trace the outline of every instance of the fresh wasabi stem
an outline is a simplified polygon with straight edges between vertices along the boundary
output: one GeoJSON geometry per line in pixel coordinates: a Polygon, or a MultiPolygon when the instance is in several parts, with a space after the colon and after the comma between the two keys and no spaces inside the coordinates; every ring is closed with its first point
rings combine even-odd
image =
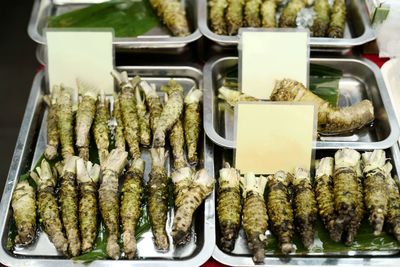
{"type": "Polygon", "coordinates": [[[368,211],[370,215],[369,220],[374,230],[374,235],[377,236],[381,234],[383,228],[385,217],[387,212],[388,198],[388,191],[386,177],[387,175],[384,169],[384,167],[386,160],[386,156],[385,151],[381,150],[375,150],[372,152],[366,152],[362,154],[362,158],[364,166],[363,171],[365,177],[364,182],[364,200],[368,211]]]}
{"type": "Polygon", "coordinates": [[[154,133],[156,130],[159,118],[162,112],[163,107],[162,106],[160,99],[155,89],[147,81],[141,80],[139,84],[139,86],[143,91],[145,94],[146,102],[148,106],[150,113],[150,121],[151,131],[154,133]]]}
{"type": "Polygon", "coordinates": [[[252,173],[248,173],[240,179],[240,182],[243,194],[244,201],[243,206],[243,228],[246,234],[247,242],[249,248],[253,256],[252,258],[255,263],[264,263],[266,240],[265,233],[268,227],[268,218],[266,205],[264,199],[264,192],[267,181],[267,178],[263,176],[257,177],[252,173]]]}
{"type": "Polygon", "coordinates": [[[306,6],[306,2],[303,0],[289,0],[288,4],[285,6],[281,14],[279,21],[279,27],[281,28],[296,27],[296,17],[300,10],[306,6]]]}
{"type": "Polygon", "coordinates": [[[156,12],[158,16],[162,19],[163,22],[172,33],[175,36],[182,37],[186,36],[190,34],[189,25],[186,17],[186,13],[184,7],[182,6],[180,1],[176,0],[148,0],[156,12]]]}
{"type": "Polygon", "coordinates": [[[79,220],[80,232],[82,240],[82,252],[85,253],[90,252],[93,248],[94,243],[96,238],[97,228],[98,225],[97,220],[98,213],[97,196],[98,185],[100,173],[100,166],[96,164],[92,164],[90,161],[85,162],[81,157],[76,161],[77,169],[77,177],[79,188],[79,220]]]}
{"type": "Polygon", "coordinates": [[[168,209],[168,186],[167,188],[168,179],[165,167],[165,161],[169,154],[162,148],[151,148],[152,166],[150,174],[150,179],[147,184],[148,188],[148,212],[154,240],[154,244],[157,250],[164,252],[168,251],[169,247],[169,242],[166,230],[166,225],[168,209]]]}
{"type": "Polygon", "coordinates": [[[57,97],[57,107],[58,105],[57,113],[57,117],[58,129],[62,151],[62,155],[65,160],[74,155],[73,136],[73,115],[71,95],[69,91],[62,86],[61,87],[60,91],[57,97]]]}
{"type": "Polygon", "coordinates": [[[241,212],[242,208],[241,204],[240,185],[240,174],[235,168],[231,168],[227,162],[223,168],[219,171],[217,209],[218,220],[222,236],[220,242],[223,251],[230,252],[234,249],[235,242],[237,238],[241,223],[241,212]]]}
{"type": "Polygon", "coordinates": [[[93,132],[96,145],[98,149],[99,161],[102,168],[108,156],[109,150],[108,152],[109,144],[109,128],[108,126],[110,117],[109,110],[109,103],[105,96],[103,91],[99,96],[97,102],[96,113],[93,128],[93,132]]]}
{"type": "Polygon", "coordinates": [[[356,216],[359,189],[357,173],[357,166],[361,156],[360,153],[352,149],[341,149],[336,152],[334,157],[335,159],[335,164],[333,182],[334,188],[335,206],[338,216],[336,223],[337,223],[338,231],[341,235],[345,229],[356,216]]]}
{"type": "Polygon", "coordinates": [[[293,244],[294,226],[293,210],[291,205],[288,188],[290,182],[287,174],[283,171],[279,171],[274,175],[268,176],[268,186],[269,190],[267,208],[268,206],[268,213],[272,224],[271,227],[272,231],[278,236],[279,246],[283,254],[288,254],[295,251],[293,244]]]}
{"type": "Polygon", "coordinates": [[[99,190],[99,203],[100,211],[108,233],[106,251],[107,249],[107,255],[113,259],[118,259],[120,256],[120,248],[118,242],[120,206],[118,188],[118,183],[119,177],[127,162],[128,153],[115,148],[109,154],[104,164],[102,176],[102,181],[99,190]]]}
{"type": "Polygon", "coordinates": [[[13,210],[13,214],[17,231],[17,234],[15,238],[15,244],[25,246],[30,245],[33,241],[35,237],[36,233],[36,196],[34,188],[33,188],[26,179],[22,181],[18,182],[13,192],[11,205],[13,210]]]}
{"type": "Polygon", "coordinates": [[[176,211],[173,222],[172,231],[172,235],[174,244],[179,245],[184,245],[187,243],[190,236],[190,230],[192,222],[194,212],[201,204],[209,194],[213,191],[214,185],[214,178],[208,175],[207,171],[204,169],[200,169],[195,175],[192,183],[187,193],[183,197],[182,203],[176,211]]]}
{"type": "Polygon", "coordinates": [[[153,147],[161,147],[165,146],[165,138],[167,131],[169,131],[181,116],[183,109],[183,87],[175,80],[171,79],[166,86],[163,87],[163,89],[168,95],[168,100],[165,104],[157,124],[156,130],[154,133],[154,138],[153,147]]]}
{"type": "Polygon", "coordinates": [[[143,189],[143,180],[145,164],[146,163],[140,158],[132,162],[132,164],[126,173],[121,192],[121,210],[122,238],[124,246],[124,250],[125,254],[128,259],[133,259],[136,255],[136,245],[135,232],[137,223],[140,216],[141,198],[142,193],[143,189]]]}
{"type": "Polygon", "coordinates": [[[314,240],[315,228],[315,224],[317,217],[318,210],[313,189],[312,189],[310,176],[309,171],[302,168],[296,168],[294,173],[293,184],[295,195],[294,199],[295,221],[296,227],[301,237],[302,242],[304,246],[308,249],[313,245],[314,240]]]}
{"type": "Polygon", "coordinates": [[[47,122],[47,143],[44,155],[47,160],[52,160],[56,158],[58,153],[58,148],[60,140],[59,139],[58,124],[57,119],[58,121],[57,114],[58,114],[57,95],[59,91],[59,86],[54,86],[52,93],[49,95],[44,97],[44,101],[45,101],[48,107],[47,122]]]}
{"type": "Polygon", "coordinates": [[[81,244],[79,232],[78,221],[78,191],[76,183],[76,161],[79,157],[74,156],[68,158],[65,163],[61,177],[61,183],[60,188],[59,199],[61,211],[61,216],[69,246],[68,247],[69,253],[72,257],[79,256],[81,249],[81,244]]]}
{"type": "Polygon", "coordinates": [[[331,11],[330,24],[329,22],[328,32],[328,36],[331,38],[343,38],[346,19],[346,1],[344,0],[334,0],[331,11]]]}
{"type": "Polygon", "coordinates": [[[332,240],[339,243],[342,233],[341,227],[339,230],[336,224],[337,216],[335,209],[333,189],[333,183],[334,159],[331,157],[326,157],[321,159],[320,160],[318,166],[316,167],[315,182],[315,192],[318,205],[319,214],[323,222],[325,227],[328,231],[332,240]]]}
{"type": "Polygon", "coordinates": [[[238,32],[240,27],[242,27],[243,23],[243,18],[244,0],[228,0],[228,6],[226,12],[225,18],[227,25],[227,30],[229,35],[236,35],[238,32]]]}
{"type": "Polygon", "coordinates": [[[392,166],[388,161],[384,167],[385,172],[387,176],[386,181],[387,179],[388,191],[388,205],[386,219],[386,223],[389,229],[389,232],[394,235],[394,236],[400,243],[400,198],[399,189],[394,179],[391,175],[392,166]]]}
{"type": "Polygon", "coordinates": [[[223,86],[218,89],[218,98],[223,100],[227,102],[230,106],[234,107],[238,102],[257,101],[261,101],[255,97],[249,96],[239,91],[230,89],[226,87],[223,86]]]}
{"type": "Polygon", "coordinates": [[[116,122],[116,126],[114,132],[115,143],[115,147],[121,149],[119,150],[125,151],[126,147],[125,144],[124,129],[122,117],[120,104],[119,99],[117,94],[114,94],[113,98],[114,100],[113,116],[116,122]]]}
{"type": "Polygon", "coordinates": [[[211,28],[214,33],[221,35],[226,35],[227,33],[227,26],[224,18],[225,16],[225,9],[227,8],[228,4],[227,0],[211,0],[207,2],[210,8],[209,10],[210,22],[211,28]]]}
{"type": "Polygon", "coordinates": [[[318,112],[318,133],[327,134],[349,132],[359,129],[374,120],[374,108],[372,104],[369,100],[364,100],[352,106],[340,108],[333,107],[326,101],[314,94],[299,82],[288,79],[284,79],[277,82],[270,98],[273,101],[305,102],[314,104],[318,112]]]}
{"type": "Polygon", "coordinates": [[[91,88],[78,79],[77,84],[81,97],[81,101],[79,102],[78,109],[76,115],[75,133],[76,137],[76,146],[79,151],[79,156],[85,160],[89,160],[90,129],[92,125],[95,115],[96,111],[96,107],[97,93],[95,89],[91,88]]]}
{"type": "Polygon", "coordinates": [[[316,37],[325,37],[328,29],[330,18],[330,8],[328,0],[315,0],[314,11],[315,12],[313,26],[312,24],[311,31],[313,36],[316,37]]]}
{"type": "Polygon", "coordinates": [[[277,2],[274,0],[264,0],[264,1],[261,5],[260,11],[261,15],[261,26],[264,28],[275,28],[276,26],[276,18],[277,2]]]}
{"type": "Polygon", "coordinates": [[[260,13],[260,6],[262,2],[261,0],[246,0],[245,3],[244,11],[245,19],[245,26],[248,27],[259,27],[261,26],[260,13]]]}
{"type": "Polygon", "coordinates": [[[183,203],[184,198],[185,194],[189,191],[190,185],[192,184],[194,176],[192,169],[189,167],[184,167],[174,171],[172,174],[172,180],[174,184],[175,207],[177,210],[183,203]]]}
{"type": "Polygon", "coordinates": [[[200,114],[201,108],[200,104],[203,94],[201,90],[192,88],[184,99],[185,106],[184,113],[184,129],[187,151],[187,157],[189,164],[196,164],[198,161],[197,151],[198,147],[198,142],[201,129],[201,116],[200,114]]]}
{"type": "Polygon", "coordinates": [[[36,172],[31,172],[31,176],[35,181],[37,185],[37,203],[40,220],[45,232],[58,251],[62,252],[64,255],[68,255],[68,242],[63,233],[63,226],[61,222],[58,205],[54,190],[57,182],[56,172],[52,170],[50,165],[44,158],[39,167],[36,168],[36,172]]]}
{"type": "Polygon", "coordinates": [[[139,131],[140,143],[145,146],[150,146],[151,140],[150,118],[149,117],[144,100],[141,95],[139,87],[136,87],[135,92],[136,104],[137,112],[139,127],[139,131]]]}

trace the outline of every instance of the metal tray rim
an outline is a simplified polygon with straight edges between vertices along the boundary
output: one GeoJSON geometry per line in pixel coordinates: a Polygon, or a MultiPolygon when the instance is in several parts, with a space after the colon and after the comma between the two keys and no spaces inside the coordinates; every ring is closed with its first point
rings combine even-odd
{"type": "MultiPolygon", "coordinates": [[[[190,258],[175,260],[154,259],[148,260],[120,260],[116,261],[110,260],[98,260],[92,263],[91,266],[109,266],[110,264],[117,266],[132,266],[133,264],[149,266],[199,266],[208,260],[211,256],[214,250],[215,240],[214,191],[205,201],[205,211],[213,211],[204,213],[204,244],[194,257],[190,258]]],[[[16,176],[20,171],[21,167],[22,155],[26,149],[28,134],[34,114],[29,111],[33,110],[41,88],[41,83],[45,76],[45,71],[41,70],[35,76],[21,126],[9,171],[6,182],[0,206],[0,213],[5,218],[10,210],[11,196],[17,181],[16,176]]],[[[66,259],[50,259],[46,258],[36,259],[17,258],[12,256],[5,250],[3,246],[0,246],[0,262],[12,266],[30,265],[37,266],[44,266],[48,267],[60,264],[67,266],[78,266],[72,260],[66,259]]],[[[163,69],[161,70],[170,69],[178,70],[189,69],[196,72],[201,75],[202,71],[200,69],[190,66],[119,66],[118,69],[123,70],[145,69],[150,70],[163,69]]],[[[5,220],[0,220],[0,237],[4,238],[5,232],[5,220]]],[[[213,167],[212,161],[204,159],[204,167],[208,170],[213,167]]],[[[212,155],[211,149],[207,148],[205,143],[205,155],[210,152],[212,155]]],[[[199,80],[199,87],[202,87],[202,80],[199,80]]],[[[208,139],[205,135],[203,139],[208,139]]],[[[210,156],[205,156],[205,158],[210,158],[210,156]]]]}
{"type": "MultiPolygon", "coordinates": [[[[199,39],[202,35],[198,27],[190,35],[183,37],[173,37],[151,38],[143,36],[139,37],[114,38],[113,43],[117,48],[177,48],[181,48],[199,39]]],[[[32,40],[41,45],[46,45],[46,38],[38,32],[37,25],[39,18],[39,13],[41,5],[41,0],[35,0],[32,10],[27,30],[28,34],[32,40]]]]}
{"type": "MultiPolygon", "coordinates": [[[[389,98],[388,92],[379,69],[374,63],[366,59],[360,58],[319,58],[311,58],[311,61],[323,62],[329,61],[356,62],[364,65],[372,71],[376,79],[384,107],[388,115],[389,124],[391,128],[390,134],[383,140],[376,142],[347,142],[319,141],[315,142],[315,148],[334,149],[345,147],[356,149],[385,149],[391,147],[396,142],[400,135],[400,131],[398,123],[396,119],[394,110],[389,98]]],[[[213,92],[212,71],[215,65],[221,61],[231,59],[238,59],[238,57],[221,57],[217,56],[210,59],[205,65],[203,69],[204,81],[204,120],[203,124],[206,134],[212,141],[221,146],[234,149],[236,146],[234,141],[226,139],[219,135],[214,128],[213,123],[213,111],[212,96],[213,92]]]]}
{"type": "MultiPolygon", "coordinates": [[[[362,22],[365,29],[362,35],[358,37],[354,38],[344,38],[340,39],[328,38],[322,38],[310,37],[310,44],[311,48],[330,48],[339,49],[343,48],[345,49],[364,44],[373,40],[376,38],[375,33],[369,22],[369,20],[366,14],[365,9],[361,6],[359,1],[357,1],[357,5],[360,12],[362,22]]],[[[214,33],[208,26],[208,16],[206,0],[197,0],[198,9],[198,13],[197,17],[198,21],[198,27],[203,35],[213,41],[223,46],[237,45],[239,41],[239,36],[222,36],[214,33]]]]}
{"type": "MultiPolygon", "coordinates": [[[[349,257],[344,258],[339,255],[330,255],[328,256],[315,256],[311,257],[303,256],[298,256],[288,257],[289,261],[281,260],[286,258],[272,257],[270,256],[265,258],[265,263],[257,266],[270,266],[275,265],[296,266],[302,265],[303,266],[336,266],[340,265],[347,266],[365,265],[390,266],[398,266],[400,263],[400,257],[382,257],[371,255],[367,256],[349,257]]],[[[223,264],[231,266],[253,266],[255,265],[250,256],[232,256],[224,252],[216,245],[212,255],[214,259],[223,264]]],[[[398,174],[400,170],[400,147],[396,144],[390,148],[392,155],[392,161],[396,162],[395,167],[398,174]]],[[[358,150],[364,150],[363,148],[358,150]]]]}

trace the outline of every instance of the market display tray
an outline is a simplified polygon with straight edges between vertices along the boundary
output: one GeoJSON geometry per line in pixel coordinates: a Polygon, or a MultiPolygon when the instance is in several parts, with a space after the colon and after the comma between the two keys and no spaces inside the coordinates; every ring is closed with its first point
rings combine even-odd
{"type": "MultiPolygon", "coordinates": [[[[317,231],[314,244],[310,251],[305,251],[304,248],[286,256],[280,255],[278,250],[266,249],[266,256],[264,262],[261,266],[276,266],[280,265],[289,266],[360,266],[364,265],[373,266],[399,266],[400,262],[400,252],[398,242],[393,238],[389,237],[390,241],[382,241],[379,236],[373,241],[369,242],[376,248],[382,243],[386,243],[387,247],[381,247],[375,250],[369,250],[353,249],[358,247],[362,247],[357,241],[357,236],[352,248],[348,248],[343,244],[337,249],[331,249],[338,244],[328,240],[328,235],[323,238],[321,234],[325,232],[322,225],[317,231]]],[[[229,253],[222,251],[220,243],[220,231],[217,218],[215,231],[216,239],[216,245],[213,254],[213,258],[222,263],[231,266],[255,266],[251,254],[247,247],[247,242],[243,231],[241,228],[233,251],[229,253]]],[[[215,177],[219,177],[219,172],[225,162],[232,164],[233,160],[234,150],[215,146],[213,154],[207,153],[206,157],[212,155],[211,159],[206,159],[207,162],[213,160],[214,165],[210,165],[209,173],[214,172],[215,177]]],[[[398,178],[400,171],[400,151],[398,145],[385,150],[386,154],[393,166],[392,176],[398,178]]],[[[333,156],[336,151],[323,149],[318,149],[315,154],[316,160],[328,156],[333,156]]],[[[359,150],[359,152],[372,151],[370,150],[359,150]]],[[[371,236],[372,228],[368,229],[371,236]]],[[[369,223],[365,221],[364,226],[369,223]]],[[[218,190],[216,185],[216,193],[218,190]]],[[[217,200],[217,192],[215,198],[217,200]]],[[[296,233],[295,238],[298,238],[296,233]]]]}
{"type": "MultiPolygon", "coordinates": [[[[8,235],[12,221],[11,197],[20,175],[32,169],[40,158],[46,145],[47,109],[42,97],[48,92],[45,80],[45,74],[43,70],[36,75],[34,80],[24,116],[2,198],[0,208],[0,234],[1,238],[0,255],[0,262],[10,266],[55,266],[59,265],[66,266],[77,266],[74,262],[59,254],[49,240],[46,234],[42,232],[31,246],[24,248],[15,248],[11,251],[6,248],[8,235]]],[[[155,250],[152,239],[152,234],[150,230],[143,234],[137,244],[138,248],[138,258],[134,260],[97,260],[89,266],[131,266],[136,264],[150,266],[197,266],[202,264],[210,258],[213,251],[215,242],[214,227],[214,197],[212,193],[195,213],[193,220],[192,233],[190,242],[184,247],[171,247],[167,253],[162,253],[155,250]]],[[[183,66],[165,66],[161,67],[155,66],[136,66],[134,67],[117,67],[118,71],[127,71],[129,76],[139,75],[145,80],[157,85],[164,84],[172,77],[184,87],[185,93],[194,86],[202,89],[202,73],[198,68],[183,66]]],[[[210,169],[210,156],[204,156],[209,153],[211,144],[204,135],[200,143],[201,150],[199,166],[210,169]]],[[[146,163],[145,178],[147,181],[151,166],[151,161],[148,149],[143,149],[142,156],[146,163]]],[[[167,230],[171,242],[170,234],[172,225],[173,209],[169,210],[167,225],[167,230]]],[[[172,158],[167,158],[167,171],[169,177],[171,171],[169,162],[172,158]]]]}
{"type": "MultiPolygon", "coordinates": [[[[311,58],[310,63],[322,65],[338,69],[342,71],[343,75],[339,82],[339,106],[349,106],[361,101],[363,99],[370,99],[374,107],[375,120],[372,126],[366,126],[346,136],[320,136],[315,144],[316,148],[335,149],[346,147],[356,149],[385,149],[391,147],[398,140],[400,132],[398,122],[384,82],[380,70],[376,65],[369,61],[364,59],[348,58],[311,58]]],[[[238,64],[238,57],[216,57],[209,60],[204,67],[203,71],[204,77],[204,128],[208,137],[219,146],[230,148],[235,148],[234,133],[234,111],[222,100],[218,99],[218,88],[221,86],[224,75],[238,64]]]]}
{"type": "MultiPolygon", "coordinates": [[[[117,50],[148,49],[167,49],[180,50],[190,43],[195,41],[201,37],[201,33],[197,27],[197,22],[196,1],[188,0],[181,0],[183,5],[185,6],[186,14],[192,31],[190,35],[183,37],[175,37],[171,35],[167,28],[163,26],[155,27],[144,35],[135,37],[114,38],[113,44],[117,50]]],[[[28,33],[32,40],[41,45],[45,45],[46,43],[44,32],[47,27],[48,19],[49,17],[58,15],[87,6],[88,4],[84,4],[84,1],[75,1],[71,0],[63,1],[41,0],[35,0],[32,11],[28,27],[28,33]]]]}
{"type": "MultiPolygon", "coordinates": [[[[374,30],[371,26],[364,0],[349,0],[347,3],[347,19],[345,27],[344,38],[332,38],[310,37],[310,48],[314,51],[328,51],[337,52],[341,50],[347,50],[356,46],[362,45],[375,39],[375,35],[374,30]]],[[[223,46],[230,46],[237,45],[239,41],[239,37],[237,35],[233,36],[215,34],[209,27],[208,11],[207,0],[197,0],[198,9],[197,7],[198,15],[197,14],[198,26],[203,35],[217,43],[223,46]]]]}

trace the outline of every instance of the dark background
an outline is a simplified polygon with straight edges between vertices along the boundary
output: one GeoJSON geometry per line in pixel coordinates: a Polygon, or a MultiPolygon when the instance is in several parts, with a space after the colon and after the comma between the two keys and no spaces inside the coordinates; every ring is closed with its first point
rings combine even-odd
{"type": "Polygon", "coordinates": [[[29,37],[27,33],[27,28],[30,15],[33,4],[33,0],[15,0],[13,1],[2,1],[0,8],[1,11],[0,22],[1,27],[0,32],[0,192],[2,194],[12,157],[27,100],[35,73],[39,66],[35,56],[36,45],[29,37]]]}

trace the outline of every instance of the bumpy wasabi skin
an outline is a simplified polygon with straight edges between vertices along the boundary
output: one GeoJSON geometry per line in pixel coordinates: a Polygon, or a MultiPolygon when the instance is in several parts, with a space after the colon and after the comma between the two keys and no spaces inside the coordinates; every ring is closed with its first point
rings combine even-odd
{"type": "Polygon", "coordinates": [[[172,180],[174,184],[175,207],[177,209],[182,205],[184,198],[185,194],[189,191],[190,186],[193,182],[194,174],[191,168],[189,167],[186,167],[175,170],[172,174],[172,180]]]}
{"type": "Polygon", "coordinates": [[[99,97],[97,101],[97,105],[95,118],[93,128],[94,137],[98,150],[100,164],[102,168],[108,156],[109,150],[108,152],[109,144],[109,129],[108,125],[110,117],[109,110],[109,102],[105,97],[103,92],[99,97]]]}
{"type": "Polygon", "coordinates": [[[15,242],[16,244],[25,246],[31,244],[35,238],[36,230],[36,197],[34,188],[33,188],[26,179],[17,183],[12,196],[12,201],[11,205],[13,209],[13,214],[17,231],[17,234],[15,238],[15,242]]]}
{"type": "Polygon", "coordinates": [[[267,210],[263,195],[267,181],[266,177],[263,176],[257,177],[252,173],[248,173],[240,179],[244,199],[243,208],[243,228],[246,234],[247,242],[248,246],[251,251],[253,256],[252,258],[255,263],[264,263],[266,239],[265,233],[268,227],[268,219],[267,210]]]}
{"type": "Polygon", "coordinates": [[[264,28],[275,28],[276,26],[276,15],[277,5],[277,1],[273,0],[265,0],[261,5],[260,11],[261,15],[261,26],[264,28]]]}
{"type": "Polygon", "coordinates": [[[107,244],[106,248],[108,256],[114,259],[118,259],[120,256],[120,248],[118,242],[119,221],[120,205],[119,201],[118,184],[119,177],[127,162],[128,153],[115,148],[109,154],[104,164],[102,176],[102,181],[99,190],[99,203],[100,211],[108,233],[107,244]]]}
{"type": "Polygon", "coordinates": [[[331,14],[329,26],[328,31],[328,36],[331,38],[343,38],[346,19],[346,12],[347,14],[346,5],[346,1],[344,0],[334,0],[334,2],[331,10],[331,14]]]}
{"type": "Polygon", "coordinates": [[[315,14],[314,16],[314,20],[313,24],[311,28],[312,35],[315,37],[325,37],[329,25],[330,17],[330,8],[328,0],[315,0],[314,9],[315,14]]]}
{"type": "Polygon", "coordinates": [[[166,86],[163,87],[163,89],[168,95],[168,100],[165,104],[159,119],[156,129],[154,133],[154,138],[153,147],[161,147],[165,146],[165,140],[166,132],[170,130],[180,117],[183,110],[183,87],[179,83],[172,79],[171,79],[166,86]]]}
{"type": "Polygon", "coordinates": [[[321,159],[320,160],[318,166],[316,166],[315,183],[315,191],[316,199],[318,204],[318,208],[319,214],[323,222],[325,227],[328,231],[332,240],[336,242],[339,242],[341,238],[342,230],[338,228],[336,224],[337,216],[335,209],[335,206],[333,190],[333,181],[334,159],[331,157],[326,157],[321,159]]]}
{"type": "Polygon", "coordinates": [[[58,107],[57,102],[57,93],[59,89],[56,85],[52,91],[51,95],[45,96],[44,100],[48,106],[47,125],[47,143],[44,155],[47,160],[51,160],[55,159],[58,153],[59,139],[57,116],[58,112],[57,111],[58,107]]]}
{"type": "Polygon", "coordinates": [[[52,170],[50,165],[44,158],[39,167],[36,168],[36,172],[31,172],[31,176],[35,181],[37,185],[37,202],[40,221],[47,235],[58,251],[62,252],[64,255],[68,255],[68,242],[63,233],[63,226],[61,222],[58,204],[57,201],[54,190],[57,180],[56,172],[52,170]]]}
{"type": "Polygon", "coordinates": [[[136,225],[140,215],[141,200],[141,196],[143,189],[142,183],[143,179],[145,164],[146,163],[140,158],[134,161],[133,161],[131,166],[126,173],[121,192],[121,208],[122,238],[124,246],[124,250],[125,254],[128,259],[133,259],[136,254],[136,242],[135,235],[136,225]]]}
{"type": "Polygon", "coordinates": [[[129,81],[128,75],[125,71],[120,73],[115,70],[111,72],[112,75],[118,83],[121,91],[119,95],[119,102],[121,110],[122,118],[124,129],[124,133],[125,139],[128,145],[130,155],[134,160],[140,158],[141,154],[139,146],[139,125],[136,105],[135,100],[134,90],[137,85],[140,81],[140,76],[133,77],[132,82],[129,81]]]}
{"type": "Polygon", "coordinates": [[[72,257],[79,255],[81,250],[81,244],[79,232],[78,221],[78,191],[76,183],[76,161],[79,157],[74,156],[68,158],[65,163],[61,177],[61,183],[60,188],[59,199],[61,210],[61,216],[62,220],[65,230],[68,241],[69,246],[68,247],[69,252],[72,257]]]}
{"type": "Polygon", "coordinates": [[[369,100],[364,100],[352,106],[340,108],[333,107],[326,101],[314,94],[299,82],[288,79],[284,79],[277,82],[270,98],[273,101],[305,102],[309,103],[313,103],[318,111],[318,132],[322,134],[334,134],[354,131],[366,125],[374,120],[374,108],[372,104],[369,100]]]}
{"type": "Polygon", "coordinates": [[[337,225],[339,233],[343,233],[348,224],[353,220],[356,215],[356,211],[358,202],[359,185],[358,184],[357,169],[361,155],[360,153],[352,149],[340,149],[335,154],[335,164],[333,182],[334,185],[335,209],[338,215],[337,221],[337,225]]]}
{"type": "Polygon", "coordinates": [[[173,222],[172,231],[172,235],[174,244],[179,245],[183,245],[187,243],[190,235],[190,230],[194,213],[195,211],[212,191],[214,187],[214,178],[208,175],[207,171],[204,169],[200,169],[195,175],[188,191],[183,197],[182,203],[176,211],[173,222]]]}
{"type": "Polygon", "coordinates": [[[69,91],[63,87],[61,87],[60,91],[57,97],[57,107],[58,105],[57,114],[58,131],[62,150],[62,155],[64,159],[66,159],[74,155],[73,138],[73,119],[72,102],[71,95],[69,91]]]}
{"type": "Polygon", "coordinates": [[[228,4],[227,0],[211,0],[207,2],[210,8],[209,10],[210,22],[211,28],[214,33],[221,35],[226,35],[227,33],[227,26],[224,18],[225,16],[225,9],[227,8],[228,4]]]}
{"type": "Polygon", "coordinates": [[[284,8],[281,14],[279,21],[279,27],[284,28],[292,27],[296,27],[296,17],[300,10],[306,6],[306,2],[303,0],[290,0],[286,6],[284,8]]]}
{"type": "Polygon", "coordinates": [[[278,171],[275,175],[268,177],[268,186],[269,190],[268,197],[268,213],[272,224],[271,226],[272,230],[278,238],[280,248],[283,254],[294,252],[293,240],[294,230],[294,221],[293,212],[291,204],[288,190],[289,180],[286,173],[282,171],[278,171]]]}
{"type": "Polygon", "coordinates": [[[237,34],[240,27],[242,26],[243,22],[243,14],[244,4],[245,0],[228,0],[228,6],[226,12],[225,18],[227,26],[227,30],[229,35],[235,35],[237,34]]]}
{"type": "Polygon", "coordinates": [[[382,231],[387,210],[388,200],[388,191],[386,178],[386,174],[384,167],[386,160],[386,156],[385,151],[381,150],[375,150],[372,152],[367,152],[363,153],[362,158],[364,165],[363,172],[365,177],[364,182],[364,199],[365,203],[370,215],[369,220],[374,230],[374,235],[379,235],[382,231]]]}
{"type": "Polygon", "coordinates": [[[301,237],[302,243],[306,248],[310,248],[313,244],[314,240],[315,226],[318,211],[314,193],[312,189],[310,176],[309,171],[301,168],[296,168],[294,173],[293,182],[292,180],[295,194],[294,201],[295,217],[294,215],[296,227],[301,237]]]}
{"type": "Polygon", "coordinates": [[[384,169],[387,175],[388,195],[388,205],[386,219],[386,223],[389,229],[389,232],[394,235],[394,236],[400,243],[400,198],[399,189],[395,181],[391,176],[392,165],[389,162],[385,164],[384,169]]]}
{"type": "Polygon", "coordinates": [[[260,0],[246,0],[245,3],[244,13],[245,15],[245,26],[248,27],[259,27],[261,26],[260,13],[260,6],[262,1],[260,0]]]}
{"type": "Polygon", "coordinates": [[[135,92],[136,104],[137,112],[139,127],[139,131],[140,143],[145,146],[149,146],[151,142],[151,138],[150,121],[149,115],[147,112],[146,106],[144,100],[141,95],[139,87],[136,87],[135,92]]]}
{"type": "Polygon", "coordinates": [[[185,105],[184,114],[184,129],[187,151],[187,159],[190,164],[196,164],[198,160],[197,151],[198,142],[201,129],[201,116],[200,114],[201,108],[200,104],[203,94],[201,90],[192,88],[187,95],[184,100],[185,105]]]}
{"type": "Polygon", "coordinates": [[[169,136],[170,144],[172,149],[173,159],[173,165],[175,170],[186,167],[187,163],[185,159],[184,146],[185,145],[184,132],[181,119],[179,118],[171,129],[169,136]]]}
{"type": "Polygon", "coordinates": [[[80,93],[80,101],[78,105],[78,109],[76,115],[75,131],[76,141],[76,146],[79,151],[79,156],[85,160],[89,159],[90,130],[95,116],[97,95],[96,91],[83,83],[79,80],[77,80],[78,89],[80,93]]]}
{"type": "Polygon", "coordinates": [[[180,1],[176,0],[149,0],[152,6],[155,10],[157,14],[172,33],[175,36],[182,37],[186,36],[190,34],[189,25],[186,17],[186,13],[180,1]]]}
{"type": "Polygon", "coordinates": [[[163,109],[160,99],[154,87],[150,85],[147,81],[141,80],[139,84],[138,85],[143,91],[145,93],[146,103],[150,112],[150,121],[151,131],[154,133],[156,130],[158,123],[158,121],[163,109]]]}
{"type": "Polygon", "coordinates": [[[113,112],[113,116],[116,122],[116,126],[114,130],[115,146],[115,147],[120,149],[121,150],[125,150],[126,148],[125,144],[124,129],[122,117],[120,104],[119,99],[117,94],[114,94],[114,98],[113,96],[114,101],[113,112]]]}
{"type": "Polygon", "coordinates": [[[152,166],[150,174],[150,179],[147,184],[148,188],[148,212],[156,249],[162,252],[168,251],[169,247],[169,242],[166,230],[166,224],[168,208],[168,186],[167,188],[168,179],[164,164],[168,155],[163,148],[157,148],[159,149],[151,148],[152,166]]]}
{"type": "Polygon", "coordinates": [[[97,230],[97,215],[98,217],[97,194],[98,184],[100,173],[100,166],[92,163],[88,161],[86,162],[81,158],[76,161],[77,169],[77,177],[79,188],[79,220],[80,232],[82,240],[82,252],[85,253],[90,252],[93,248],[94,243],[96,238],[97,230]]]}
{"type": "Polygon", "coordinates": [[[240,177],[239,173],[235,168],[231,168],[227,162],[219,172],[218,188],[217,211],[218,219],[222,237],[220,241],[222,250],[230,253],[234,248],[235,242],[238,236],[241,220],[241,212],[242,208],[241,204],[240,185],[240,177]]]}
{"type": "Polygon", "coordinates": [[[249,96],[239,91],[230,89],[224,86],[218,89],[218,98],[223,100],[227,102],[230,106],[234,107],[238,102],[245,101],[250,101],[248,102],[254,101],[258,101],[260,100],[254,97],[250,96],[249,96]]]}

